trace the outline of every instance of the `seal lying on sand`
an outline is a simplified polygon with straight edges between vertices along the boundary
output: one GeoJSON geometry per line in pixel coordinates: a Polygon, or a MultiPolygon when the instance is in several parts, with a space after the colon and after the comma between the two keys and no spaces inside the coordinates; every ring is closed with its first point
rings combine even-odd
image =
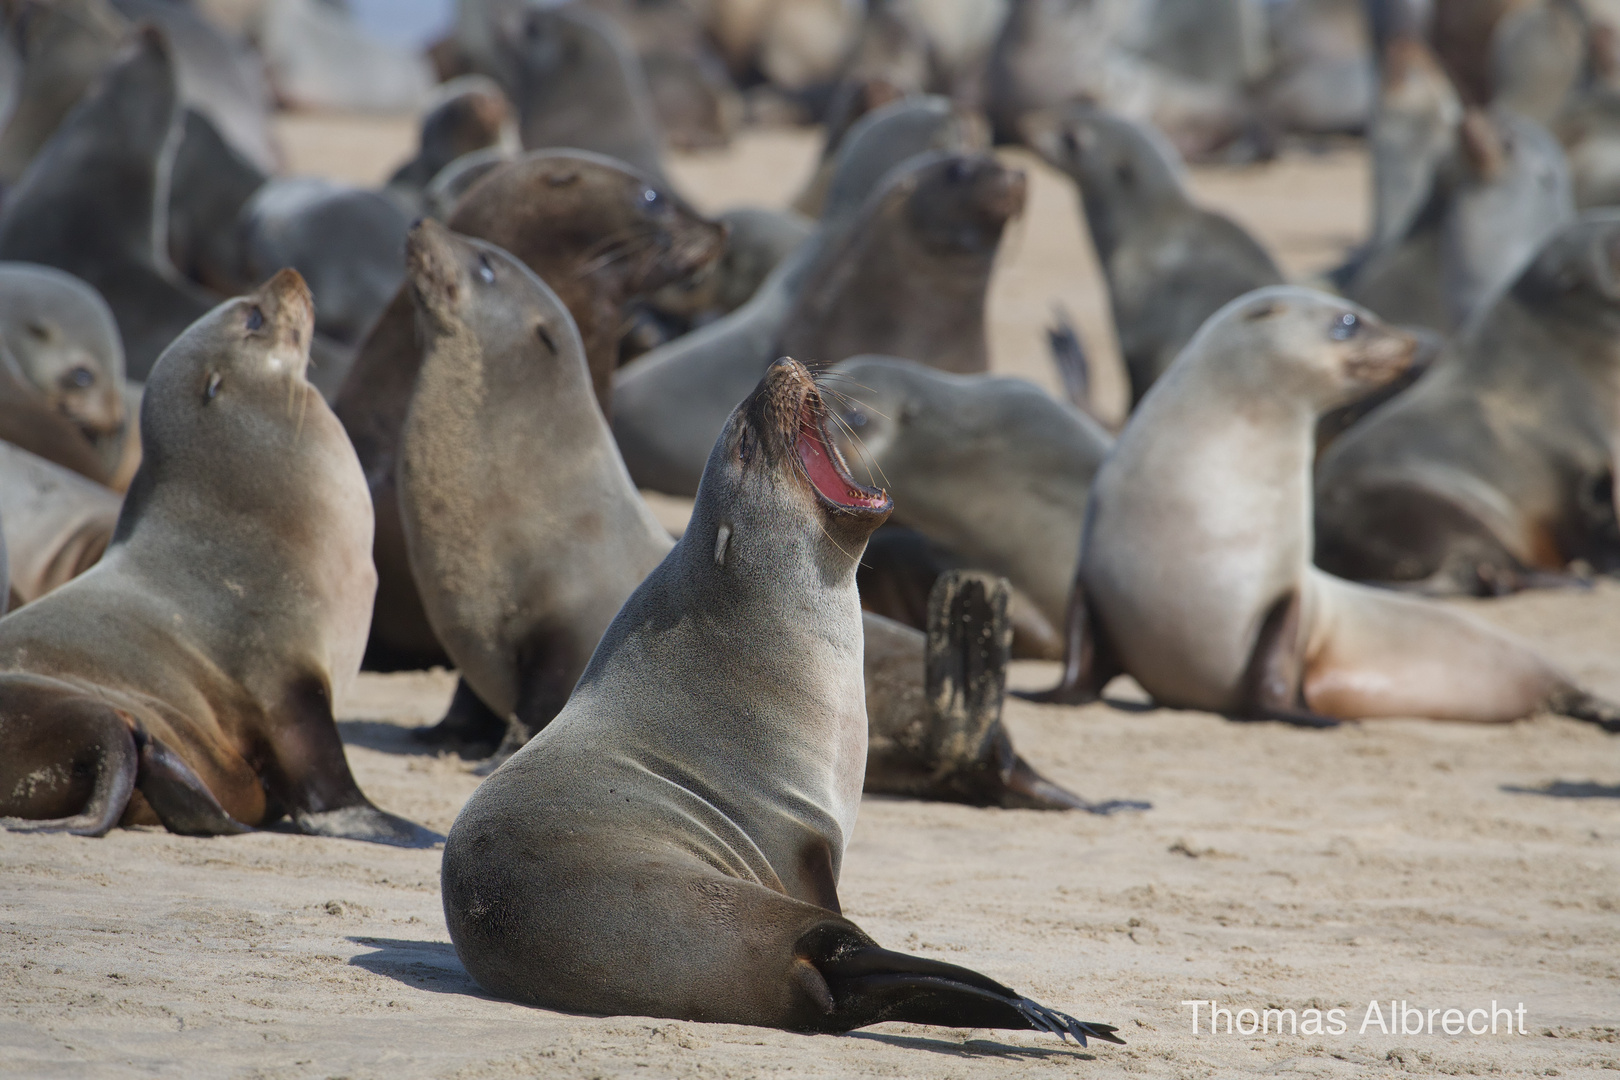
{"type": "Polygon", "coordinates": [[[1493,305],[1457,339],[1415,387],[1350,430],[1324,454],[1317,476],[1316,559],[1323,570],[1354,579],[1415,585],[1430,591],[1494,595],[1561,573],[1577,558],[1602,571],[1620,570],[1620,530],[1613,497],[1620,396],[1620,210],[1589,212],[1561,232],[1493,305]]]}
{"type": "Polygon", "coordinates": [[[105,557],[87,573],[0,621],[0,810],[5,828],[102,836],[115,824],[163,824],[176,833],[232,834],[288,816],[299,832],[414,845],[435,841],[433,833],[372,807],[349,772],[331,706],[357,673],[376,579],[369,562],[371,517],[359,464],[338,423],[304,376],[313,321],[310,294],[295,272],[283,271],[253,295],[226,302],[187,331],[156,364],[143,401],[142,431],[147,447],[105,557]]]}
{"type": "Polygon", "coordinates": [[[441,881],[447,925],[463,965],[491,993],[543,1007],[595,1014],[635,1014],[814,1031],[844,1031],[885,1020],[1048,1031],[1120,1043],[1112,1026],[1075,1021],[968,969],[886,951],[839,913],[838,878],[858,809],[867,747],[862,626],[854,570],[866,538],[890,510],[887,497],[852,480],[829,441],[821,398],[801,365],[777,363],[729,421],[706,471],[690,528],[614,619],[566,709],[472,795],[447,840],[441,881]]]}
{"type": "Polygon", "coordinates": [[[1303,289],[1274,287],[1239,298],[1214,316],[1138,409],[1094,481],[1073,605],[1064,681],[1045,700],[1093,700],[1113,674],[1128,672],[1162,705],[1316,724],[1342,719],[1412,716],[1478,721],[1509,721],[1544,709],[1620,728],[1620,710],[1592,697],[1523,643],[1467,615],[1429,601],[1352,584],[1313,568],[1310,518],[1313,429],[1319,413],[1404,372],[1417,344],[1348,302],[1303,289]]]}

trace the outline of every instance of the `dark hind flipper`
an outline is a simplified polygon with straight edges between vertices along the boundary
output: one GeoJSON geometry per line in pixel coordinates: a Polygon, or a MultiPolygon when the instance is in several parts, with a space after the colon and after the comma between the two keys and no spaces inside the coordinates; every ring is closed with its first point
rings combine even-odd
{"type": "Polygon", "coordinates": [[[413,729],[411,735],[413,739],[429,746],[453,749],[463,757],[477,759],[489,756],[501,743],[507,733],[508,723],[480,699],[464,678],[459,678],[446,714],[437,724],[413,729]]]}
{"type": "Polygon", "coordinates": [[[233,818],[220,804],[202,780],[184,761],[156,739],[143,732],[136,732],[136,741],[139,746],[139,769],[136,786],[166,828],[176,834],[194,836],[234,835],[255,831],[250,827],[233,818]]]}
{"type": "Polygon", "coordinates": [[[285,807],[296,830],[307,834],[354,839],[407,847],[426,847],[443,842],[443,836],[374,807],[361,791],[351,774],[332,714],[329,693],[324,679],[309,677],[291,686],[272,730],[268,733],[273,760],[267,768],[265,779],[274,801],[285,807]]]}
{"type": "Polygon", "coordinates": [[[1606,700],[1576,687],[1571,686],[1558,691],[1549,697],[1545,707],[1548,711],[1593,724],[1610,733],[1620,733],[1620,705],[1606,700]]]}
{"type": "Polygon", "coordinates": [[[830,992],[833,1007],[826,1018],[826,1030],[850,1030],[889,1020],[952,1027],[1047,1031],[1065,1038],[1072,1035],[1083,1047],[1089,1038],[1124,1045],[1112,1025],[1081,1021],[1037,1003],[972,970],[814,931],[800,940],[799,951],[821,974],[830,992]]]}
{"type": "Polygon", "coordinates": [[[1083,589],[1077,582],[1071,595],[1066,626],[1064,670],[1058,686],[1046,691],[1013,691],[1014,695],[1036,703],[1066,705],[1082,705],[1098,701],[1108,682],[1123,672],[1085,600],[1083,589]]]}
{"type": "Polygon", "coordinates": [[[1079,809],[1103,814],[1126,808],[1146,809],[1150,804],[1135,802],[1093,803],[1040,775],[1016,752],[1001,719],[1012,630],[1006,615],[1009,591],[1007,581],[965,571],[950,571],[940,577],[930,595],[926,659],[926,690],[935,722],[932,756],[941,797],[953,796],[970,804],[1015,809],[1063,810],[1079,809]]]}

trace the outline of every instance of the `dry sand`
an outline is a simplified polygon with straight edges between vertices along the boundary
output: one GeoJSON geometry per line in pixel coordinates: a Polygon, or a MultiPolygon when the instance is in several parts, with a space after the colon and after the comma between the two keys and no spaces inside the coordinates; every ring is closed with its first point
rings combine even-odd
{"type": "MultiPolygon", "coordinates": [[[[867,799],[839,889],[848,913],[885,944],[974,967],[1078,1016],[1118,1023],[1130,1045],[1081,1051],[1036,1034],[952,1031],[891,1024],[839,1038],[636,1018],[586,1020],[487,999],[461,970],[445,931],[437,890],[438,854],[271,833],[208,841],[129,829],[100,840],[0,834],[0,1074],[32,1076],[457,1077],[850,1077],[1615,1075],[1620,1050],[1620,742],[1580,724],[1550,717],[1495,728],[1400,720],[1312,732],[1136,706],[1123,679],[1116,704],[1057,710],[1010,702],[1007,719],[1019,748],[1054,777],[1095,797],[1147,797],[1154,810],[1106,819],[867,799]],[[1394,998],[1420,1010],[1524,1005],[1528,1035],[1359,1034],[1369,1001],[1394,998]],[[1346,1034],[1192,1035],[1187,999],[1240,1008],[1344,1009],[1346,1034]]],[[[996,367],[1052,384],[1040,331],[1054,297],[1077,313],[1109,394],[1120,390],[1101,293],[1067,185],[1036,170],[1030,212],[1014,237],[992,301],[996,367]]],[[[462,761],[417,753],[404,729],[435,719],[452,689],[447,674],[365,676],[341,709],[343,735],[360,782],[378,804],[444,831],[478,780],[462,761]]],[[[1343,150],[1255,169],[1196,172],[1198,193],[1256,228],[1296,274],[1321,270],[1362,227],[1363,163],[1343,150]]],[[[1599,690],[1620,697],[1620,584],[1584,592],[1543,593],[1468,606],[1536,642],[1599,690]]],[[[803,135],[767,131],[728,155],[679,162],[674,174],[709,207],[740,199],[780,203],[796,189],[815,144],[803,135]]],[[[408,149],[410,127],[297,118],[282,125],[290,159],[301,169],[375,180],[408,149]]],[[[1013,681],[1031,687],[1053,679],[1052,665],[1019,664],[1013,681]]]]}

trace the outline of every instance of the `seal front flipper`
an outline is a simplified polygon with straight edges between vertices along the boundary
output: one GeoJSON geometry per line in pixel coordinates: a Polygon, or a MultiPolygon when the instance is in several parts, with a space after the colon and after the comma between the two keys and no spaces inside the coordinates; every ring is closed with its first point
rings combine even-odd
{"type": "Polygon", "coordinates": [[[1088,605],[1081,585],[1077,582],[1070,599],[1065,639],[1064,671],[1058,686],[1046,691],[1012,691],[1016,696],[1036,703],[1066,705],[1084,705],[1100,700],[1102,691],[1115,676],[1125,672],[1115,656],[1088,605]]]}
{"type": "Polygon", "coordinates": [[[1313,712],[1303,701],[1303,655],[1297,644],[1302,614],[1299,590],[1293,589],[1275,601],[1262,620],[1240,688],[1239,706],[1230,718],[1242,721],[1275,721],[1308,728],[1327,728],[1339,726],[1340,720],[1313,712]]]}
{"type": "Polygon", "coordinates": [[[799,941],[798,952],[823,976],[833,1004],[824,1019],[828,1031],[847,1031],[890,1020],[962,1028],[984,1027],[1001,1029],[1046,1031],[1065,1038],[1071,1035],[1084,1047],[1090,1037],[1124,1046],[1113,1025],[1082,1021],[1039,1004],[970,969],[897,952],[837,933],[837,926],[817,927],[799,941]]]}
{"type": "Polygon", "coordinates": [[[280,715],[273,718],[270,751],[275,759],[268,771],[267,788],[286,809],[298,833],[361,840],[405,847],[427,847],[444,841],[441,835],[374,807],[360,790],[348,766],[331,709],[329,693],[324,679],[304,678],[291,687],[280,715]]]}

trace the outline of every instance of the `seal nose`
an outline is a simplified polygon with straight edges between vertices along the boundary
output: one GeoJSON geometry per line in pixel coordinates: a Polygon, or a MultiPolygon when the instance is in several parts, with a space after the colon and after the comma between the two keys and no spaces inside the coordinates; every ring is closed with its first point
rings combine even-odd
{"type": "Polygon", "coordinates": [[[406,237],[406,265],[407,279],[419,311],[437,314],[446,312],[458,300],[462,275],[457,254],[457,240],[447,227],[432,219],[424,218],[413,224],[406,237]]]}
{"type": "Polygon", "coordinates": [[[261,308],[267,309],[274,326],[277,341],[289,341],[300,346],[307,346],[311,339],[314,320],[314,306],[311,291],[302,277],[295,269],[288,267],[277,272],[258,292],[261,308]]]}

